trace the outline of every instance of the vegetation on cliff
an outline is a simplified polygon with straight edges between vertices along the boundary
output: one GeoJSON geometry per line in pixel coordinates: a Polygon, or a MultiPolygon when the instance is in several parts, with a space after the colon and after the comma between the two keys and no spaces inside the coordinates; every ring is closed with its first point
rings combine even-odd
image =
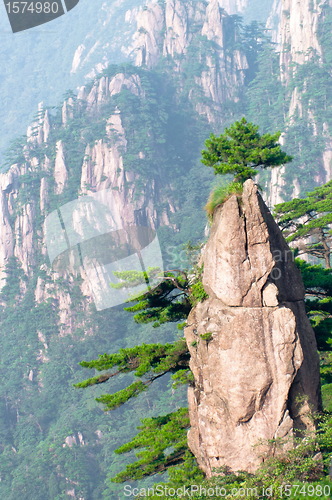
{"type": "Polygon", "coordinates": [[[326,269],[330,269],[331,265],[331,243],[332,237],[330,228],[332,221],[332,180],[326,184],[316,188],[304,198],[296,198],[291,201],[279,204],[275,208],[275,214],[283,231],[289,242],[295,242],[298,248],[298,255],[306,254],[324,261],[326,269]]]}
{"type": "Polygon", "coordinates": [[[209,139],[204,142],[207,149],[202,151],[202,163],[205,165],[214,169],[214,173],[223,175],[234,174],[234,179],[230,184],[219,186],[212,191],[205,208],[209,216],[212,216],[215,208],[224,202],[227,197],[234,193],[241,194],[243,184],[247,179],[251,179],[258,174],[261,169],[283,165],[291,161],[292,157],[288,155],[281,149],[281,145],[278,143],[281,133],[279,132],[272,134],[258,134],[259,126],[249,122],[243,117],[240,121],[236,121],[219,136],[211,134],[209,139]]]}
{"type": "Polygon", "coordinates": [[[224,133],[217,137],[213,133],[205,143],[207,149],[202,151],[202,163],[213,168],[216,174],[235,174],[234,181],[242,183],[247,179],[251,179],[258,173],[258,169],[263,168],[276,167],[291,161],[292,157],[283,152],[279,143],[281,132],[260,135],[258,132],[259,126],[249,122],[243,117],[241,120],[236,122],[229,127],[225,129],[224,133]]]}
{"type": "MultiPolygon", "coordinates": [[[[329,389],[331,368],[328,352],[330,348],[330,325],[331,281],[330,270],[319,265],[313,266],[297,259],[297,264],[302,272],[308,299],[306,303],[309,316],[314,327],[323,362],[322,374],[325,411],[317,417],[319,424],[317,436],[307,436],[305,443],[300,439],[296,449],[277,458],[267,459],[256,474],[232,473],[225,469],[220,470],[220,476],[206,481],[186,443],[186,430],[189,424],[185,408],[166,415],[143,420],[140,432],[134,439],[116,450],[120,454],[138,449],[136,462],[130,464],[112,479],[116,482],[129,481],[168,471],[168,482],[162,484],[166,487],[175,489],[197,484],[204,488],[224,488],[226,498],[233,498],[232,491],[242,489],[248,491],[247,498],[262,498],[279,499],[284,483],[297,484],[290,493],[290,498],[296,499],[299,491],[306,491],[315,498],[328,498],[327,490],[330,485],[327,474],[332,447],[332,420],[329,413],[330,398],[329,389]],[[156,441],[152,436],[158,431],[161,439],[156,441]],[[321,460],[319,452],[323,452],[324,464],[321,460]]],[[[134,372],[138,381],[115,393],[99,397],[98,401],[104,403],[106,411],[126,402],[148,388],[154,380],[171,372],[175,385],[192,383],[192,376],[188,366],[189,354],[184,338],[172,344],[156,344],[143,345],[111,355],[102,355],[96,360],[81,363],[82,367],[93,368],[104,373],[75,385],[81,388],[105,382],[124,371],[134,372]],[[105,370],[111,370],[116,366],[118,370],[105,373],[105,370]]],[[[154,290],[135,299],[135,304],[125,309],[134,313],[134,318],[137,323],[153,322],[154,326],[169,322],[179,322],[186,318],[193,304],[190,297],[196,285],[202,287],[196,253],[192,269],[165,272],[165,281],[154,290]]],[[[131,286],[132,280],[130,275],[123,275],[123,286],[131,286]]],[[[197,493],[193,498],[209,498],[203,493],[197,493]]],[[[212,335],[208,333],[200,340],[208,342],[212,335]]],[[[205,292],[199,299],[204,300],[207,296],[205,292]]],[[[145,497],[143,486],[141,496],[145,497]]],[[[160,498],[160,495],[154,496],[150,498],[160,498]]]]}

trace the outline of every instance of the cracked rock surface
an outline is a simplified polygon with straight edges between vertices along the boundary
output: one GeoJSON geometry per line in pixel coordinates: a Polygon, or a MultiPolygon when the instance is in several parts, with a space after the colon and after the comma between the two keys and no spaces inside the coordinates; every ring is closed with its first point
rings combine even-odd
{"type": "Polygon", "coordinates": [[[241,200],[235,194],[216,210],[210,236],[202,256],[204,265],[203,284],[209,298],[195,306],[189,315],[185,334],[191,355],[191,369],[194,375],[194,386],[189,388],[189,409],[191,424],[189,435],[189,446],[208,477],[216,474],[215,468],[226,466],[233,470],[255,471],[266,457],[294,446],[294,437],[303,435],[304,430],[315,430],[311,412],[320,409],[319,361],[314,333],[305,312],[303,283],[289,248],[253,182],[249,180],[245,184],[241,200]],[[283,438],[281,450],[267,440],[283,438]],[[207,342],[199,336],[210,332],[212,336],[207,342]]]}

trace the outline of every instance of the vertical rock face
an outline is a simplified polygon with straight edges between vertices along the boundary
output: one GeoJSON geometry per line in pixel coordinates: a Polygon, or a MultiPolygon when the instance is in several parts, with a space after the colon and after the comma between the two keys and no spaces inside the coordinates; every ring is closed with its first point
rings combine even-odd
{"type": "MultiPolygon", "coordinates": [[[[272,30],[272,38],[277,45],[280,56],[280,79],[283,84],[286,97],[286,105],[284,109],[285,123],[285,139],[286,149],[292,142],[292,127],[296,129],[300,119],[309,132],[303,141],[303,145],[308,141],[307,137],[314,137],[313,145],[321,143],[319,152],[314,159],[315,166],[312,172],[312,180],[315,185],[323,184],[331,179],[331,132],[328,119],[325,113],[325,107],[315,100],[315,89],[320,87],[320,92],[324,93],[329,84],[316,77],[320,72],[320,68],[326,68],[327,75],[330,71],[330,60],[328,56],[329,47],[324,38],[323,34],[328,31],[327,21],[332,4],[332,0],[323,1],[319,0],[274,0],[273,6],[267,24],[268,29],[272,30]]],[[[270,206],[285,200],[282,193],[285,183],[283,166],[273,170],[272,183],[268,200],[270,206]]],[[[299,187],[303,194],[309,190],[307,185],[303,190],[303,180],[297,175],[299,187]]],[[[303,154],[299,168],[306,170],[310,161],[306,164],[306,159],[303,154]]],[[[301,134],[296,137],[299,153],[295,157],[301,156],[301,134]]],[[[299,195],[295,180],[292,197],[299,195]]]]}
{"type": "Polygon", "coordinates": [[[241,201],[234,195],[216,210],[210,237],[203,254],[203,284],[209,298],[198,304],[190,313],[185,333],[191,356],[191,368],[195,378],[194,386],[189,389],[189,407],[191,423],[189,445],[200,466],[209,477],[215,468],[227,466],[234,470],[255,471],[266,456],[272,456],[278,452],[268,440],[283,438],[283,450],[292,447],[294,437],[314,428],[310,410],[317,411],[320,407],[319,364],[315,338],[304,308],[304,290],[300,274],[293,261],[291,253],[280,231],[260,196],[253,182],[249,180],[245,184],[241,201]]]}
{"type": "MultiPolygon", "coordinates": [[[[5,270],[9,257],[16,257],[25,273],[31,277],[41,245],[43,255],[47,254],[42,235],[35,222],[49,213],[51,207],[61,203],[66,196],[73,198],[104,190],[112,190],[113,212],[120,212],[122,225],[147,224],[155,229],[161,225],[170,225],[170,214],[175,212],[174,202],[161,199],[161,183],[159,178],[152,178],[143,185],[137,170],[128,168],[124,159],[126,154],[131,155],[131,164],[140,163],[147,156],[143,146],[125,123],[129,112],[124,104],[116,105],[118,95],[125,92],[143,101],[148,99],[141,76],[149,74],[147,70],[167,61],[178,75],[178,94],[182,93],[193,105],[198,115],[203,116],[212,124],[224,121],[224,102],[235,100],[243,86],[248,63],[243,53],[233,47],[237,35],[229,33],[230,18],[217,0],[190,2],[182,0],[167,0],[163,3],[156,0],[148,0],[146,5],[126,12],[126,23],[132,25],[131,44],[126,53],[136,66],[143,66],[138,72],[122,71],[102,75],[89,84],[79,89],[77,99],[73,96],[66,98],[61,108],[58,124],[50,113],[40,102],[36,118],[28,128],[26,143],[22,147],[22,151],[6,174],[0,173],[0,216],[2,223],[0,230],[0,279],[6,276],[5,270]],[[191,59],[193,52],[197,57],[198,65],[187,75],[186,65],[191,59]],[[75,128],[88,127],[88,122],[94,122],[85,139],[83,131],[78,134],[75,128]],[[83,153],[73,152],[73,146],[86,141],[83,153]],[[165,202],[165,206],[157,214],[156,206],[165,202]],[[100,127],[97,122],[98,115],[104,122],[100,127]],[[80,121],[85,112],[86,124],[80,121]],[[39,193],[40,197],[34,195],[36,189],[39,193]],[[208,43],[209,51],[203,48],[208,43]]],[[[74,65],[76,69],[84,55],[85,46],[81,45],[74,65]]],[[[161,144],[157,153],[164,154],[164,148],[161,144]]],[[[0,280],[0,292],[6,281],[0,280]]],[[[235,4],[246,3],[241,0],[235,4]]]]}
{"type": "MultiPolygon", "coordinates": [[[[323,4],[320,0],[306,0],[299,2],[296,0],[282,0],[282,9],[279,30],[279,34],[281,47],[290,49],[281,51],[281,66],[285,71],[284,77],[287,79],[291,70],[290,64],[297,63],[302,64],[312,57],[312,53],[315,52],[320,56],[323,52],[319,41],[317,35],[319,20],[323,4]]],[[[325,4],[331,4],[331,2],[325,2],[325,4]]]]}
{"type": "Polygon", "coordinates": [[[318,35],[319,25],[324,15],[324,9],[332,6],[331,0],[323,2],[320,0],[304,0],[300,2],[297,0],[274,0],[270,15],[266,26],[273,31],[273,40],[279,45],[280,57],[281,77],[287,82],[294,71],[294,64],[302,64],[310,60],[315,54],[321,58],[323,50],[318,35]]]}
{"type": "MultiPolygon", "coordinates": [[[[195,49],[195,59],[201,68],[194,77],[194,84],[189,91],[190,96],[196,92],[203,93],[204,99],[195,105],[196,111],[201,115],[206,117],[210,123],[217,123],[222,110],[223,104],[229,100],[237,101],[239,92],[243,87],[248,63],[243,51],[233,48],[237,39],[231,40],[236,35],[230,35],[229,28],[230,17],[224,9],[224,3],[232,12],[245,7],[246,1],[235,2],[231,1],[221,2],[217,0],[211,0],[207,3],[203,2],[186,2],[182,0],[166,0],[163,6],[156,0],[149,0],[146,5],[138,10],[135,17],[137,28],[127,55],[133,58],[135,66],[153,68],[159,63],[162,56],[172,61],[174,72],[179,74],[188,72],[184,68],[190,59],[190,51],[195,49]],[[201,52],[201,44],[202,40],[208,41],[209,50],[205,53],[201,52]],[[227,49],[233,45],[232,50],[227,49]]],[[[132,16],[127,17],[132,21],[132,16]]]]}

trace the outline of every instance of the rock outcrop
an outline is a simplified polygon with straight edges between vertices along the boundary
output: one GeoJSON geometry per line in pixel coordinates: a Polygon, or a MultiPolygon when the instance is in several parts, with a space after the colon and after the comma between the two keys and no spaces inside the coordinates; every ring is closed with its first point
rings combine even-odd
{"type": "Polygon", "coordinates": [[[131,62],[136,66],[151,69],[166,64],[173,73],[180,77],[177,83],[179,88],[186,88],[191,99],[196,100],[199,95],[201,103],[195,103],[196,112],[207,118],[210,123],[219,125],[224,106],[229,100],[237,102],[244,85],[248,64],[244,51],[238,49],[238,30],[230,28],[233,22],[230,15],[243,12],[249,4],[249,0],[212,0],[204,1],[166,0],[162,2],[155,0],[148,0],[141,5],[136,4],[118,14],[115,22],[113,9],[105,5],[103,9],[105,18],[102,26],[98,25],[98,35],[94,32],[89,34],[77,48],[73,57],[71,74],[82,72],[88,66],[90,70],[85,77],[94,78],[112,63],[120,57],[131,62]],[[192,64],[191,54],[195,54],[195,65],[192,64]],[[116,32],[121,24],[120,34],[116,32]],[[95,62],[91,70],[91,61],[95,62]]]}
{"type": "MultiPolygon", "coordinates": [[[[22,146],[21,162],[13,164],[6,173],[0,173],[0,218],[2,222],[0,233],[0,292],[5,284],[6,268],[9,258],[16,257],[25,274],[32,276],[39,252],[46,256],[46,242],[41,229],[37,227],[36,220],[40,214],[44,218],[50,211],[50,200],[61,206],[60,196],[68,191],[71,174],[69,166],[68,140],[58,140],[52,144],[54,149],[54,157],[44,154],[48,144],[50,129],[49,113],[41,103],[38,108],[37,119],[28,127],[26,144],[22,146]],[[42,155],[37,155],[38,148],[44,151],[42,155]]],[[[119,217],[118,224],[124,227],[137,224],[151,226],[154,230],[161,225],[170,225],[169,215],[176,210],[171,202],[158,214],[155,207],[156,201],[161,199],[159,187],[154,179],[146,183],[143,190],[138,184],[139,174],[124,169],[123,160],[127,145],[126,131],[123,126],[121,110],[115,109],[104,122],[105,129],[104,138],[87,143],[82,160],[77,181],[78,196],[90,195],[99,191],[107,191],[111,200],[110,210],[119,217]]],[[[144,92],[139,76],[134,74],[126,77],[123,73],[118,73],[111,77],[102,77],[96,80],[88,92],[84,86],[80,88],[77,101],[70,97],[63,102],[60,128],[65,131],[70,120],[85,112],[88,120],[97,115],[102,105],[109,103],[111,99],[125,89],[139,98],[144,99],[144,92]]],[[[59,290],[50,290],[40,286],[36,299],[39,304],[52,296],[62,296],[59,290]]],[[[67,327],[63,330],[69,332],[72,324],[68,312],[68,320],[62,322],[67,327]]],[[[70,310],[70,298],[63,300],[63,309],[70,310]]],[[[137,149],[136,158],[140,159],[144,153],[137,149]]],[[[88,294],[87,287],[83,284],[84,291],[88,294]]]]}
{"type": "Polygon", "coordinates": [[[202,255],[203,269],[203,286],[210,297],[194,307],[189,316],[185,333],[191,356],[190,366],[194,376],[194,386],[189,389],[189,406],[191,425],[189,433],[189,446],[208,477],[214,474],[214,468],[226,466],[233,470],[255,471],[266,456],[272,456],[279,452],[271,440],[282,438],[282,450],[292,447],[294,437],[315,429],[311,413],[320,409],[319,362],[314,334],[304,309],[304,289],[300,274],[293,261],[291,252],[253,182],[249,180],[245,184],[241,200],[235,194],[216,210],[210,236],[202,255]]]}

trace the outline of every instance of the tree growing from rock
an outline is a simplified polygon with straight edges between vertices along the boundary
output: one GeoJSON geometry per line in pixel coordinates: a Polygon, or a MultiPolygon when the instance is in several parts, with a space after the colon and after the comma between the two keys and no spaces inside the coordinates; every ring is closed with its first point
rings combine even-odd
{"type": "Polygon", "coordinates": [[[281,149],[281,145],[278,143],[281,133],[267,134],[260,135],[258,126],[248,121],[243,117],[240,121],[236,121],[219,136],[212,134],[209,139],[205,142],[207,149],[202,151],[202,163],[213,168],[216,174],[235,174],[234,181],[242,184],[248,179],[253,178],[258,172],[258,168],[276,167],[291,161],[292,157],[288,155],[281,149]]]}
{"type": "MultiPolygon", "coordinates": [[[[195,484],[209,485],[204,480],[204,474],[198,469],[194,456],[188,448],[187,439],[187,431],[189,424],[187,409],[181,408],[167,415],[144,419],[136,437],[116,450],[120,454],[135,450],[138,460],[130,464],[113,479],[114,483],[138,479],[168,470],[171,487],[195,484]]],[[[116,408],[147,390],[155,380],[169,373],[172,377],[174,385],[191,383],[193,379],[189,366],[189,350],[184,338],[169,344],[145,344],[131,348],[121,349],[118,353],[101,355],[95,360],[82,362],[81,365],[101,373],[75,386],[82,388],[106,382],[112,378],[123,373],[132,373],[137,379],[125,388],[112,394],[101,395],[97,400],[105,405],[105,411],[116,408]]],[[[202,301],[207,297],[201,282],[200,271],[196,263],[196,270],[187,272],[176,270],[165,272],[165,281],[154,290],[145,293],[135,299],[135,303],[125,309],[133,313],[135,321],[139,323],[153,322],[153,327],[171,321],[177,322],[186,319],[191,308],[198,301],[202,301]]],[[[252,478],[247,473],[229,475],[226,471],[222,475],[220,484],[224,487],[239,485],[245,482],[248,486],[261,484],[259,476],[252,478]]],[[[236,179],[240,183],[255,173],[254,164],[246,165],[247,170],[233,170],[238,175],[236,179]]],[[[266,485],[270,486],[269,480],[279,479],[279,462],[275,462],[275,469],[270,470],[266,485]]],[[[309,458],[305,468],[305,474],[313,474],[318,463],[309,458]]],[[[137,271],[134,276],[118,276],[126,287],[131,280],[135,285],[137,279],[137,271]]],[[[316,286],[317,273],[313,276],[311,269],[307,269],[309,286],[316,286]]],[[[292,469],[296,472],[291,477],[296,481],[300,475],[294,467],[294,457],[289,456],[292,469]]],[[[296,460],[302,465],[305,450],[298,453],[296,460]]],[[[323,276],[327,278],[326,293],[330,293],[330,277],[323,276]]],[[[279,160],[291,159],[282,151],[279,156],[279,160]]],[[[244,119],[237,124],[246,128],[247,123],[244,119]]],[[[258,127],[248,123],[256,135],[258,127]]],[[[310,480],[318,479],[319,474],[315,473],[310,480]]],[[[208,342],[208,338],[201,335],[200,340],[208,342]]],[[[142,272],[140,277],[143,283],[146,276],[142,272]]],[[[301,470],[301,479],[306,480],[308,475],[303,475],[301,470]]],[[[319,284],[323,280],[319,275],[319,284]]],[[[276,140],[280,136],[275,133],[276,140]]],[[[322,342],[327,341],[322,336],[322,342]]],[[[268,162],[266,153],[266,167],[268,162]]]]}

